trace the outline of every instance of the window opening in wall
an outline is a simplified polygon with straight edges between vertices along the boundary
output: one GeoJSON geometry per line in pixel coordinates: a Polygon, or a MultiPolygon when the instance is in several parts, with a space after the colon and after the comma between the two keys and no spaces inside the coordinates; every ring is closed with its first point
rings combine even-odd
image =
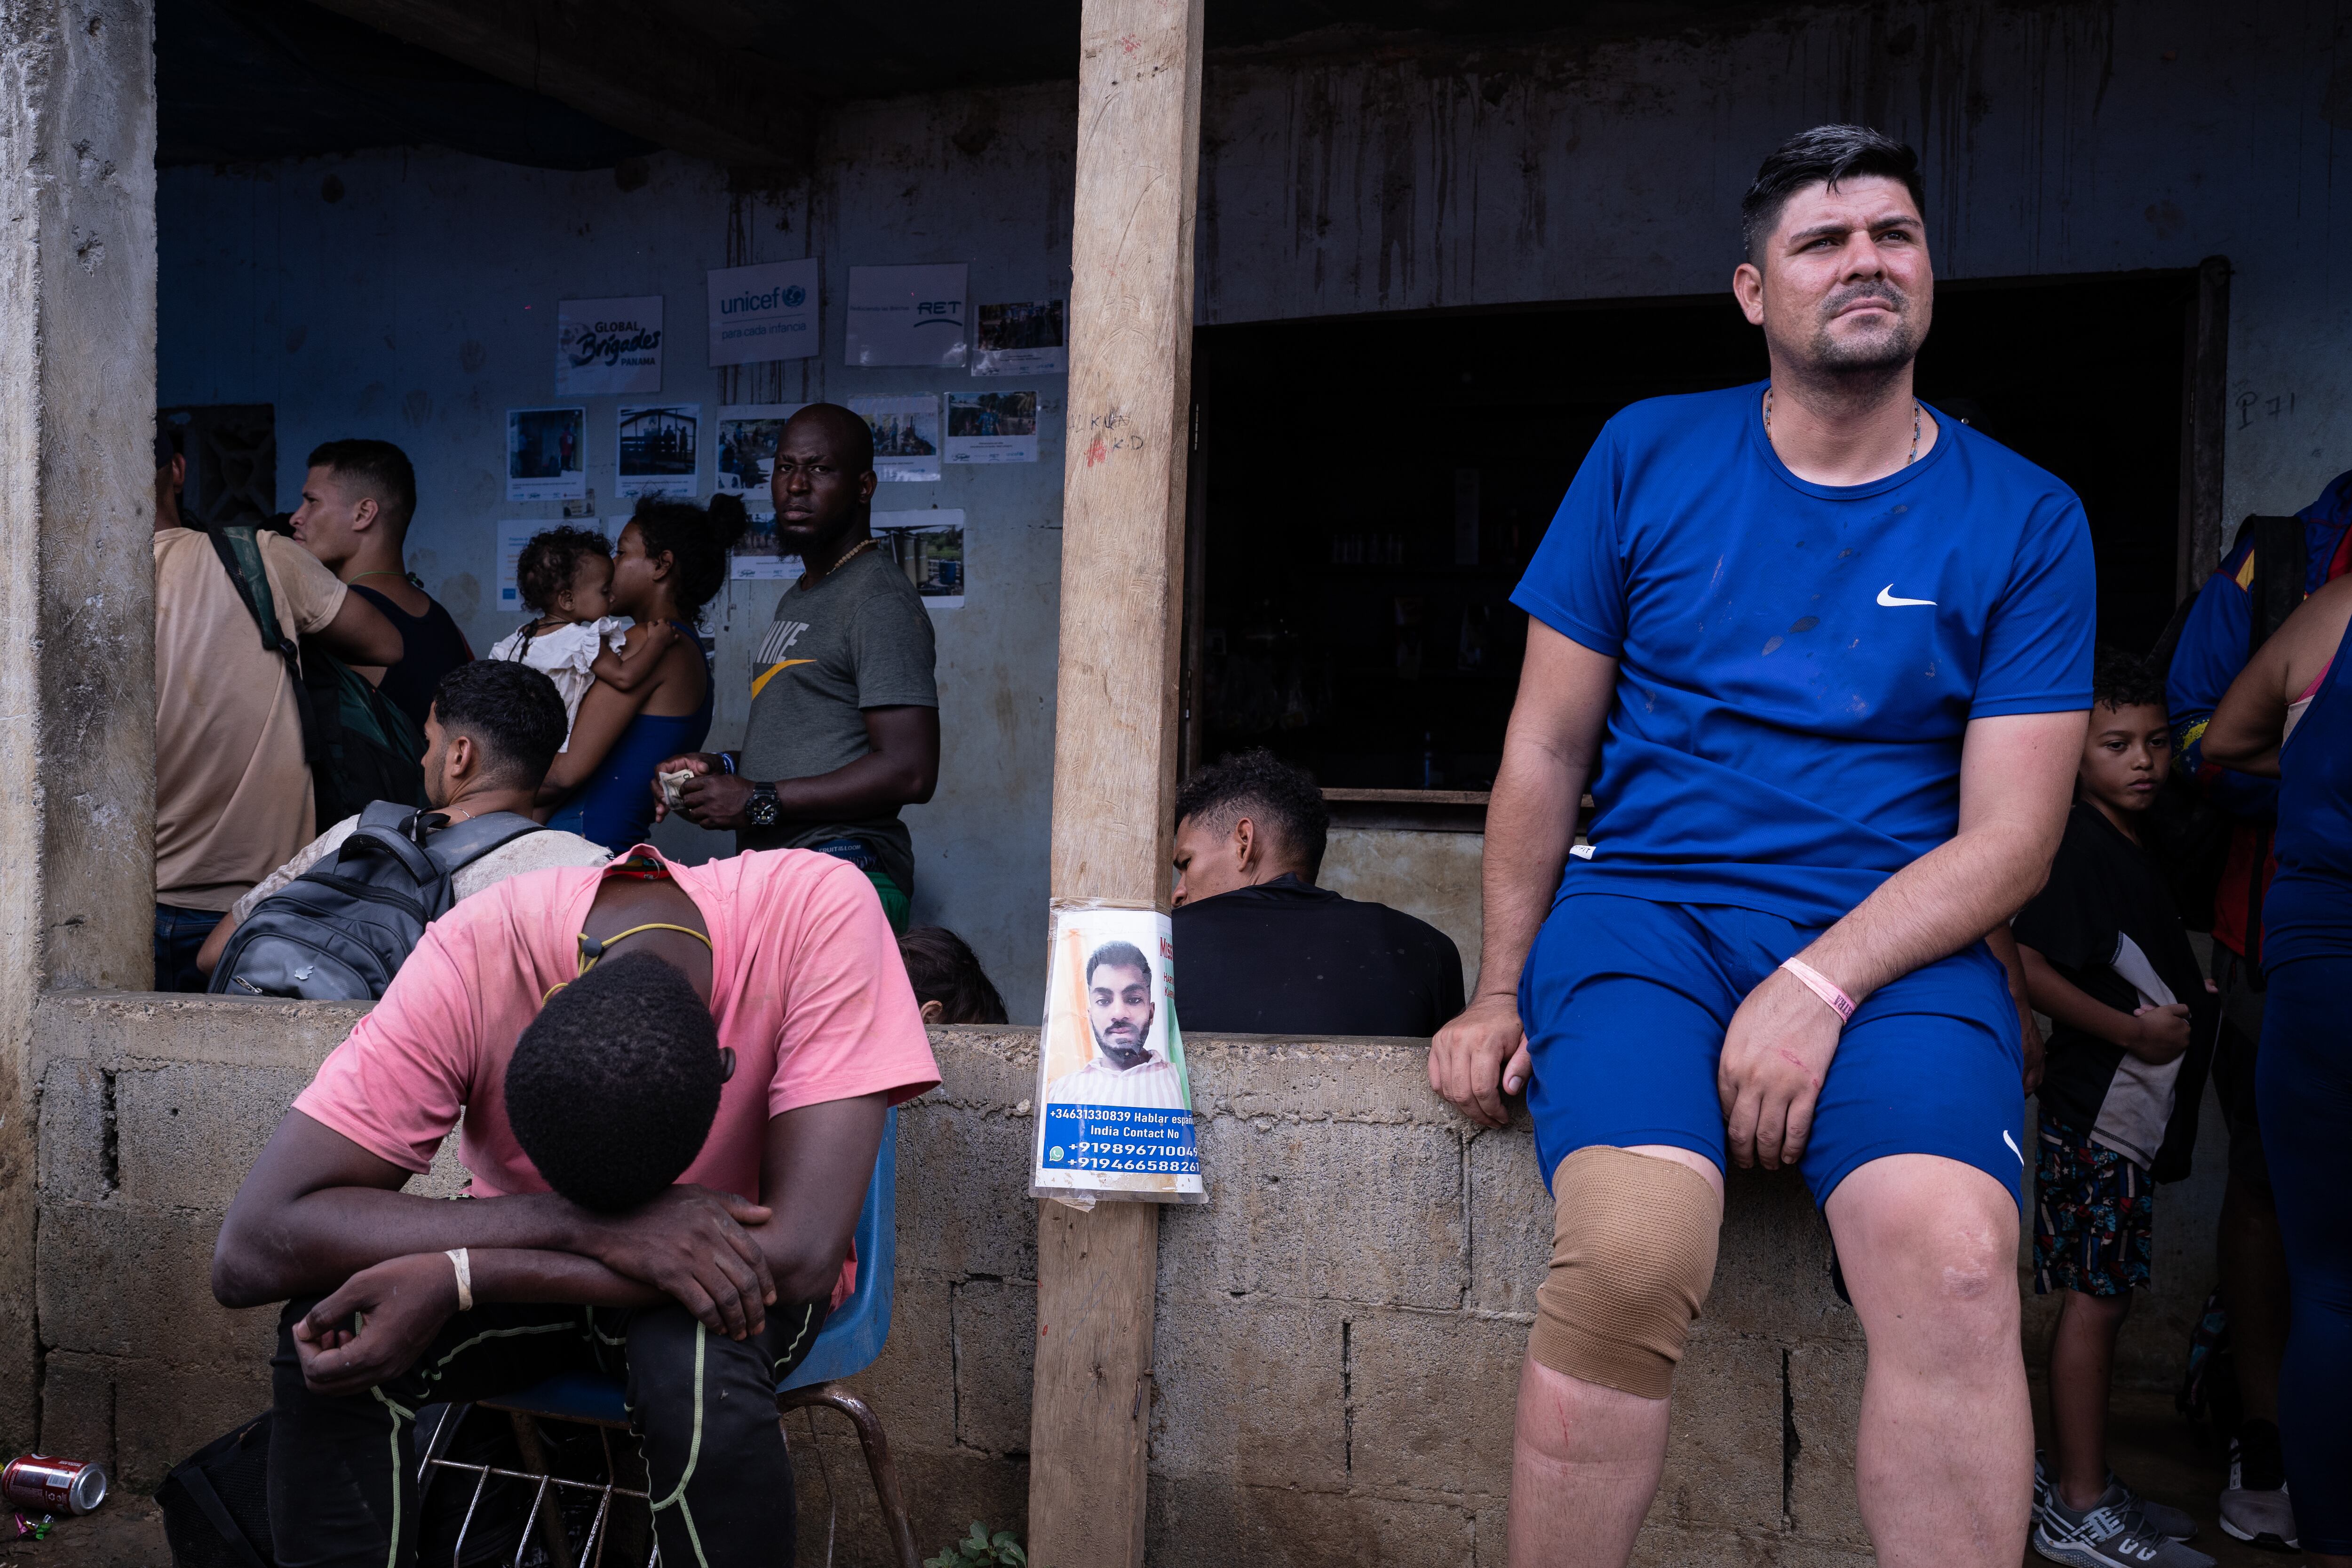
{"type": "Polygon", "coordinates": [[[233,404],[229,405],[184,405],[162,409],[158,415],[164,428],[181,431],[188,476],[181,503],[183,515],[190,524],[207,527],[269,523],[277,517],[274,404],[233,404]]]}
{"type": "MultiPolygon", "coordinates": [[[[1490,788],[1525,649],[1525,617],[1507,599],[1587,451],[1610,416],[1633,400],[1763,379],[1763,344],[1727,296],[1215,327],[1196,334],[1197,444],[1185,695],[1192,766],[1258,745],[1307,768],[1334,790],[1462,792],[1490,788]]],[[[2186,271],[1939,285],[1934,326],[1918,366],[1921,396],[2064,479],[2084,500],[2098,562],[2101,635],[2144,650],[2171,615],[2189,510],[2184,445],[2196,338],[2198,273],[2186,271]]]]}

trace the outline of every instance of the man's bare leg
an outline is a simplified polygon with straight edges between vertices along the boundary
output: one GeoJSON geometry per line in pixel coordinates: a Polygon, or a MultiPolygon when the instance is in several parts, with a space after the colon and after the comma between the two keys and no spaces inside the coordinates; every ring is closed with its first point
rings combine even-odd
{"type": "Polygon", "coordinates": [[[1844,1178],[1825,1207],[1846,1282],[1868,1338],[1869,1358],[1857,1446],[1856,1479],[1862,1513],[1884,1568],[2014,1568],[2024,1554],[2032,1495],[2032,1426],[2021,1342],[2016,1264],[2020,1215],[2011,1194],[1984,1171],[1937,1155],[1905,1155],[1873,1160],[1844,1178]]]}
{"type": "MultiPolygon", "coordinates": [[[[1571,1377],[1528,1358],[1524,1364],[1517,1406],[1513,1472],[1508,1511],[1508,1556],[1511,1568],[1623,1568],[1660,1481],[1668,1430],[1669,1401],[1643,1397],[1571,1377]]],[[[1706,1157],[1672,1145],[1639,1145],[1630,1151],[1673,1160],[1702,1173],[1721,1196],[1723,1175],[1706,1157]]]]}

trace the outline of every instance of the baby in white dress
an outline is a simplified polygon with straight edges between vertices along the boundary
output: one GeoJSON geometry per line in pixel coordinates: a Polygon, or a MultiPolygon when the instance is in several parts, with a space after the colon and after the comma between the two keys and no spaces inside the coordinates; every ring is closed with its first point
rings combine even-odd
{"type": "Polygon", "coordinates": [[[676,634],[666,626],[635,629],[630,619],[608,614],[614,568],[605,537],[591,529],[560,526],[533,536],[518,561],[517,582],[520,596],[535,615],[524,626],[492,646],[489,658],[520,661],[549,675],[562,698],[567,715],[567,739],[584,695],[598,679],[626,692],[655,669],[660,653],[676,634]]]}

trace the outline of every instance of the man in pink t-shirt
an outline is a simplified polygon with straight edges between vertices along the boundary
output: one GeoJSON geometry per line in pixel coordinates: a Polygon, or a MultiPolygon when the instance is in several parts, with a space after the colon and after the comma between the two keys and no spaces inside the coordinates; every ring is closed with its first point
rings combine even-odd
{"type": "Polygon", "coordinates": [[[404,1427],[418,1406],[513,1394],[559,1372],[599,1369],[625,1376],[632,1422],[643,1438],[664,1561],[723,1565],[774,1563],[793,1541],[793,1486],[772,1396],[850,1285],[849,1241],[874,1166],[886,1108],[934,1087],[939,1075],[879,899],[855,866],[806,851],[751,853],[698,867],[673,866],[642,845],[608,866],[526,873],[465,901],[432,925],[387,991],[299,1096],[240,1189],[215,1248],[214,1291],[231,1308],[287,1300],[275,1361],[269,1507],[279,1560],[306,1565],[414,1563],[418,1509],[404,1427]],[[461,1117],[472,1200],[451,1203],[402,1194],[461,1117]]]}

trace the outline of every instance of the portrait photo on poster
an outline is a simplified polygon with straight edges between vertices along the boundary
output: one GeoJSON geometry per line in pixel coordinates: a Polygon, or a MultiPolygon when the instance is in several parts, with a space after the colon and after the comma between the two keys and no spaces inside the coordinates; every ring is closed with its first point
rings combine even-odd
{"type": "Polygon", "coordinates": [[[718,415],[716,492],[748,497],[768,496],[774,455],[785,423],[806,404],[722,405],[718,415]]]}
{"type": "Polygon", "coordinates": [[[586,411],[584,407],[509,409],[507,415],[509,453],[505,497],[509,502],[579,499],[586,496],[586,411]]]}
{"type": "Polygon", "coordinates": [[[845,364],[853,367],[908,366],[963,370],[968,361],[965,319],[966,265],[851,267],[846,306],[845,364]]]}
{"type": "Polygon", "coordinates": [[[812,258],[709,270],[706,277],[709,321],[709,363],[713,367],[812,357],[820,351],[821,262],[812,258]]]}
{"type": "Polygon", "coordinates": [[[1066,374],[1066,352],[1064,328],[1064,300],[1055,299],[982,305],[976,308],[975,343],[971,357],[971,375],[1066,374]]]}
{"type": "Polygon", "coordinates": [[[1037,461],[1038,394],[1033,391],[950,392],[947,395],[946,461],[950,464],[992,464],[1037,461]]]}
{"type": "Polygon", "coordinates": [[[941,479],[941,440],[939,397],[933,394],[852,397],[845,405],[866,421],[873,437],[874,470],[881,482],[930,482],[941,479]]]}
{"type": "Polygon", "coordinates": [[[770,509],[750,511],[748,530],[730,554],[730,578],[738,580],[797,580],[804,572],[799,556],[786,553],[781,548],[775,512],[770,509]]]}
{"type": "Polygon", "coordinates": [[[1065,906],[1055,909],[1040,1062],[1032,1191],[1034,1196],[1082,1193],[1144,1201],[1196,1202],[1206,1200],[1194,1134],[1192,1096],[1174,1003],[1173,956],[1170,917],[1155,910],[1065,906]]]}
{"type": "Polygon", "coordinates": [[[656,405],[620,405],[616,417],[616,491],[623,497],[651,496],[694,497],[698,492],[699,403],[674,403],[656,405]]]}
{"type": "Polygon", "coordinates": [[[870,528],[882,548],[905,570],[928,610],[962,609],[966,594],[965,513],[960,508],[934,508],[914,511],[872,512],[870,528]]]}
{"type": "Polygon", "coordinates": [[[659,393],[662,382],[664,299],[663,296],[559,300],[555,393],[560,396],[610,394],[642,395],[659,393]]]}

